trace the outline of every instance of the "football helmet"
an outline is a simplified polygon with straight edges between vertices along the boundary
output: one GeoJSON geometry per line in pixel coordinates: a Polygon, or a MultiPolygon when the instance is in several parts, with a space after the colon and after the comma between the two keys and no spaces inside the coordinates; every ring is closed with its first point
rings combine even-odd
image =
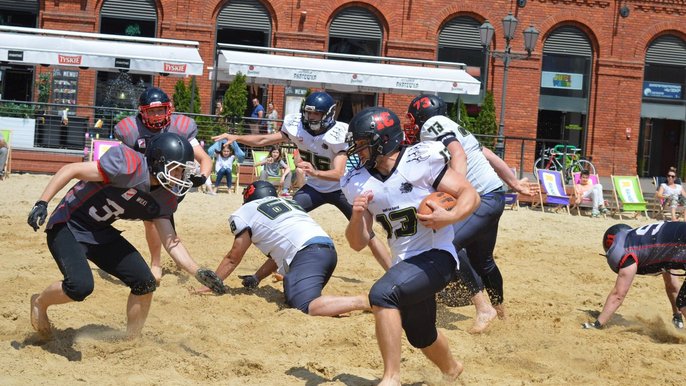
{"type": "Polygon", "coordinates": [[[382,107],[368,107],[356,114],[349,123],[347,138],[349,145],[347,153],[349,160],[354,168],[358,170],[364,167],[370,169],[376,167],[376,157],[383,155],[387,155],[398,149],[404,138],[404,134],[398,117],[392,110],[382,107]],[[363,159],[359,153],[365,149],[369,149],[368,159],[363,159]]]}
{"type": "Polygon", "coordinates": [[[301,108],[301,122],[303,127],[306,131],[314,136],[321,135],[336,124],[334,117],[336,104],[333,98],[326,92],[314,92],[306,98],[301,108]],[[318,112],[322,114],[321,118],[310,118],[310,112],[318,112]]]}
{"type": "Polygon", "coordinates": [[[615,235],[622,231],[632,229],[630,225],[624,224],[615,224],[606,230],[603,236],[603,247],[606,253],[609,250],[613,243],[615,238],[615,235]]]}
{"type": "Polygon", "coordinates": [[[173,106],[167,94],[160,89],[155,87],[152,87],[145,90],[139,97],[139,113],[143,124],[151,130],[158,131],[167,126],[170,122],[170,118],[173,111],[173,106]]]}
{"type": "Polygon", "coordinates": [[[276,189],[270,182],[261,180],[257,180],[259,181],[255,181],[244,188],[242,195],[243,195],[243,202],[244,204],[255,200],[267,197],[278,197],[276,189]]]}
{"type": "Polygon", "coordinates": [[[159,133],[151,139],[145,152],[149,172],[156,177],[160,184],[168,191],[177,196],[182,196],[186,194],[192,186],[190,178],[195,169],[194,156],[193,148],[188,140],[174,133],[159,133]]]}
{"type": "Polygon", "coordinates": [[[447,105],[441,97],[429,94],[420,94],[411,101],[406,115],[407,121],[404,125],[404,129],[406,138],[405,144],[413,144],[419,141],[419,136],[420,130],[426,121],[430,118],[437,115],[446,115],[447,111],[447,105]]]}

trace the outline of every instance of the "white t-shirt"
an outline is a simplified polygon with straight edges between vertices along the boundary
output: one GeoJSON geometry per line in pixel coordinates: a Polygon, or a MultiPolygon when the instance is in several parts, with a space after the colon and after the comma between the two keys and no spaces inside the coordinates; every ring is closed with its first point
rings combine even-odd
{"type": "Polygon", "coordinates": [[[467,158],[467,179],[480,195],[488,193],[503,186],[502,180],[498,176],[486,158],[481,150],[481,146],[477,139],[469,132],[447,117],[438,115],[428,119],[422,127],[420,133],[420,139],[424,141],[427,136],[434,138],[433,134],[438,133],[439,136],[449,133],[454,134],[456,138],[460,143],[464,150],[467,158]]]}
{"type": "Polygon", "coordinates": [[[417,219],[416,215],[419,204],[425,196],[435,191],[448,166],[450,155],[441,142],[423,142],[407,148],[401,149],[400,158],[391,174],[383,181],[371,175],[366,168],[359,170],[349,170],[341,180],[341,187],[346,197],[351,204],[356,196],[368,191],[373,192],[374,196],[368,207],[375,220],[383,226],[387,233],[389,246],[394,257],[392,264],[396,264],[401,261],[431,249],[440,249],[450,252],[457,261],[457,253],[452,243],[454,236],[452,226],[446,226],[436,231],[422,225],[417,219]]]}
{"type": "Polygon", "coordinates": [[[304,247],[304,243],[316,236],[329,237],[323,229],[294,201],[289,199],[273,197],[267,197],[249,202],[243,205],[229,217],[229,225],[233,234],[237,235],[248,229],[251,233],[251,241],[262,252],[273,259],[276,263],[280,273],[285,274],[284,264],[290,264],[296,253],[304,247]]]}
{"type": "MultiPolygon", "coordinates": [[[[300,113],[286,115],[281,129],[298,148],[301,158],[305,161],[309,162],[318,170],[329,170],[333,167],[332,163],[336,155],[347,150],[348,146],[346,139],[348,124],[342,122],[338,122],[330,129],[324,133],[314,137],[303,128],[300,118],[300,113]]],[[[341,189],[338,181],[332,181],[326,180],[312,176],[308,176],[306,185],[309,185],[319,192],[324,193],[334,192],[341,189]]]]}

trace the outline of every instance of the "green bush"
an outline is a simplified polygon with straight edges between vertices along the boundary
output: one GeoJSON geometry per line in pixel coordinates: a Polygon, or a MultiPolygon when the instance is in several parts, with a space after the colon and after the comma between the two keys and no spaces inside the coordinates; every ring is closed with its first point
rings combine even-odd
{"type": "Polygon", "coordinates": [[[51,78],[50,73],[45,72],[40,74],[38,80],[36,84],[38,95],[37,101],[41,103],[48,103],[49,101],[51,90],[51,78]]]}
{"type": "Polygon", "coordinates": [[[240,73],[238,73],[228,87],[224,95],[223,102],[223,111],[222,115],[229,121],[233,121],[237,128],[242,128],[244,114],[248,105],[248,96],[246,76],[240,73]]]}
{"type": "Polygon", "coordinates": [[[191,77],[188,87],[186,85],[184,79],[180,79],[175,85],[174,89],[174,93],[172,97],[175,111],[182,113],[190,113],[199,114],[201,110],[201,105],[199,93],[199,90],[196,83],[195,77],[191,77]],[[194,90],[192,112],[191,109],[191,90],[194,90]]]}
{"type": "Polygon", "coordinates": [[[34,118],[34,105],[11,103],[0,103],[0,116],[20,118],[34,118]]]}

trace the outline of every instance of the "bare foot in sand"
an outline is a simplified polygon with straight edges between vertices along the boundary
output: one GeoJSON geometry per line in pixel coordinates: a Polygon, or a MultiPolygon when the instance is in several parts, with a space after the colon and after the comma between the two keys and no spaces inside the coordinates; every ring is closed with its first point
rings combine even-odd
{"type": "Polygon", "coordinates": [[[463,365],[460,361],[455,361],[456,365],[454,369],[455,370],[450,372],[452,373],[443,373],[442,377],[442,381],[441,384],[454,384],[454,382],[458,380],[458,378],[462,373],[464,369],[463,365]]]}
{"type": "Polygon", "coordinates": [[[30,315],[30,319],[32,327],[36,330],[41,337],[47,338],[51,337],[52,333],[50,322],[47,314],[46,309],[44,309],[39,305],[37,301],[39,294],[35,294],[31,296],[30,304],[31,302],[30,315]]]}
{"type": "Polygon", "coordinates": [[[478,313],[475,318],[474,322],[472,326],[468,332],[471,334],[479,334],[483,332],[488,328],[490,324],[498,315],[497,311],[494,307],[489,307],[486,312],[478,313]]]}
{"type": "Polygon", "coordinates": [[[498,319],[505,320],[507,319],[507,315],[505,309],[504,304],[500,303],[502,304],[495,305],[494,307],[497,312],[498,319]]]}

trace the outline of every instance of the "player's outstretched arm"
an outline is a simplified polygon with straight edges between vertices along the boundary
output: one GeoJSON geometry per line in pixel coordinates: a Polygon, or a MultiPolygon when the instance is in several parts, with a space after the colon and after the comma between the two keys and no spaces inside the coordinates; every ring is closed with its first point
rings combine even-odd
{"type": "Polygon", "coordinates": [[[353,212],[349,223],[346,228],[345,234],[350,246],[356,251],[360,251],[367,246],[371,237],[372,227],[372,216],[368,209],[368,204],[373,198],[373,192],[365,192],[355,198],[352,205],[353,207],[353,212]]]}
{"type": "Polygon", "coordinates": [[[221,280],[225,280],[236,268],[240,263],[246,252],[252,243],[250,237],[249,232],[245,231],[237,236],[235,238],[232,246],[228,253],[223,257],[215,271],[217,275],[221,280]]]}
{"type": "Polygon", "coordinates": [[[594,327],[598,328],[605,325],[623,302],[630,288],[637,271],[637,264],[633,264],[631,265],[620,269],[614,286],[607,298],[603,309],[597,319],[596,323],[594,323],[594,327]]]}
{"type": "Polygon", "coordinates": [[[505,161],[498,156],[489,149],[484,147],[482,148],[482,152],[489,163],[499,177],[509,186],[518,193],[531,196],[533,194],[529,186],[527,177],[521,180],[518,180],[516,176],[512,172],[512,171],[505,161]]]}
{"type": "Polygon", "coordinates": [[[212,137],[213,142],[214,141],[225,139],[229,141],[229,143],[236,141],[242,144],[254,147],[262,147],[276,144],[287,141],[286,135],[279,132],[276,133],[268,134],[235,135],[225,133],[212,137]]]}
{"type": "Polygon", "coordinates": [[[152,220],[156,228],[161,241],[165,249],[175,262],[177,265],[191,275],[195,275],[197,271],[200,267],[192,258],[177,235],[169,219],[167,218],[160,218],[152,220]]]}

